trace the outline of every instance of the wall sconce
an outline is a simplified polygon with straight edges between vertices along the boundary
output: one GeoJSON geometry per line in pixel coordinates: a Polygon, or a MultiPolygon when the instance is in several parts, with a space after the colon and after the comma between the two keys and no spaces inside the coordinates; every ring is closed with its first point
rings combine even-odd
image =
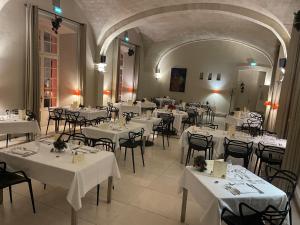
{"type": "Polygon", "coordinates": [[[109,90],[103,90],[103,94],[106,95],[110,95],[111,93],[111,91],[109,90]]]}
{"type": "Polygon", "coordinates": [[[240,89],[241,93],[244,93],[245,85],[243,81],[240,85],[240,89]]]}
{"type": "Polygon", "coordinates": [[[272,105],[271,101],[266,101],[264,102],[264,106],[268,107],[266,106],[271,106],[272,105]]]}
{"type": "Polygon", "coordinates": [[[72,94],[76,96],[80,96],[81,94],[81,90],[77,89],[78,90],[74,90],[73,89],[72,94]]]}
{"type": "Polygon", "coordinates": [[[298,12],[293,15],[295,15],[294,20],[293,26],[294,26],[299,33],[300,29],[300,9],[298,12]]]}
{"type": "Polygon", "coordinates": [[[100,63],[96,64],[97,68],[98,71],[101,72],[105,72],[105,69],[107,65],[106,62],[106,56],[105,55],[101,55],[100,58],[100,63]]]}
{"type": "Polygon", "coordinates": [[[273,110],[277,110],[279,108],[279,104],[278,103],[274,103],[273,105],[272,103],[272,108],[273,110]]]}
{"type": "Polygon", "coordinates": [[[156,66],[155,73],[155,79],[158,80],[161,78],[160,69],[157,67],[156,66]]]}
{"type": "Polygon", "coordinates": [[[219,94],[220,92],[220,90],[213,90],[211,91],[215,94],[219,94]]]}

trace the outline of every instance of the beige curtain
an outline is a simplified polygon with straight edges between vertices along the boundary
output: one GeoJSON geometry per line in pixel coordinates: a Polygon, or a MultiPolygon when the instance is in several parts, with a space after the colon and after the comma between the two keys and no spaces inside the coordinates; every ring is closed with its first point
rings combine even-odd
{"type": "Polygon", "coordinates": [[[79,31],[79,69],[80,85],[79,83],[82,98],[80,100],[83,105],[85,105],[86,101],[86,36],[87,28],[86,24],[80,24],[79,31]]]}
{"type": "Polygon", "coordinates": [[[291,40],[289,45],[288,54],[286,73],[284,80],[282,84],[279,106],[276,124],[276,131],[280,137],[284,138],[288,138],[288,131],[291,130],[290,127],[295,125],[294,120],[296,118],[292,118],[292,115],[296,108],[298,103],[297,102],[298,94],[297,90],[300,83],[299,77],[300,69],[299,65],[300,45],[300,32],[293,28],[291,40]]]}
{"type": "Polygon", "coordinates": [[[25,99],[25,109],[33,111],[36,115],[38,121],[40,121],[40,85],[39,62],[39,53],[38,44],[39,40],[38,35],[38,7],[30,4],[26,5],[26,59],[25,82],[25,91],[24,95],[25,99]]]}
{"type": "Polygon", "coordinates": [[[140,72],[141,68],[141,50],[139,46],[136,46],[135,49],[135,59],[134,70],[133,87],[133,100],[136,100],[138,87],[139,77],[140,72]]]}
{"type": "Polygon", "coordinates": [[[120,70],[119,72],[120,64],[120,50],[121,42],[119,38],[117,38],[113,41],[113,45],[112,62],[112,86],[111,88],[112,92],[111,94],[112,102],[115,102],[119,100],[118,94],[119,90],[118,83],[119,85],[119,76],[120,70]]]}

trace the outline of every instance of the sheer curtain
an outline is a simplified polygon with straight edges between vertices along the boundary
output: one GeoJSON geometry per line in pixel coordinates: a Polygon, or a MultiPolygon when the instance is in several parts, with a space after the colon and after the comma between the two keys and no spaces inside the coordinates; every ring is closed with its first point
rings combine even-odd
{"type": "Polygon", "coordinates": [[[86,24],[80,24],[79,31],[79,52],[80,50],[79,59],[79,65],[80,89],[82,98],[81,102],[84,106],[86,102],[86,36],[87,28],[86,24]]]}
{"type": "MultiPolygon", "coordinates": [[[[278,113],[278,118],[277,127],[279,134],[283,137],[287,137],[287,146],[284,157],[282,168],[292,171],[299,176],[300,172],[300,151],[299,147],[300,141],[300,33],[294,26],[292,33],[292,35],[288,53],[287,72],[282,86],[282,90],[280,100],[280,109],[278,113]]],[[[299,194],[300,190],[298,185],[296,194],[299,206],[299,194]]]]}
{"type": "Polygon", "coordinates": [[[38,7],[34,5],[28,4],[26,7],[26,59],[25,82],[25,91],[24,95],[25,99],[25,109],[33,111],[36,115],[38,121],[40,121],[40,87],[39,64],[39,51],[38,46],[39,42],[38,33],[38,7]]]}

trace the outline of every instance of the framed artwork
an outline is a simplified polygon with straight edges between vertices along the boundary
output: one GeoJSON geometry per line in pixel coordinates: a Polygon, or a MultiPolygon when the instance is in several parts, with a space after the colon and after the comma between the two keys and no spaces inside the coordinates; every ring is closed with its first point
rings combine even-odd
{"type": "Polygon", "coordinates": [[[187,69],[185,68],[172,68],[171,71],[170,88],[169,90],[173,92],[185,92],[186,77],[187,69]]]}
{"type": "Polygon", "coordinates": [[[212,80],[212,73],[209,73],[208,78],[208,80],[212,80]]]}
{"type": "Polygon", "coordinates": [[[199,78],[201,80],[205,79],[204,78],[204,74],[205,73],[201,72],[199,78]]]}
{"type": "Polygon", "coordinates": [[[221,73],[218,73],[217,75],[217,79],[215,80],[220,81],[221,79],[221,73]]]}

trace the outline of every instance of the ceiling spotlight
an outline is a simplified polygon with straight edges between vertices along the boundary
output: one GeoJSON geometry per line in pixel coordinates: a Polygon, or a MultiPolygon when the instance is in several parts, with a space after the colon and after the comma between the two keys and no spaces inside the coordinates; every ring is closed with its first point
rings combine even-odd
{"type": "Polygon", "coordinates": [[[129,56],[133,56],[135,53],[133,49],[131,48],[128,49],[128,54],[129,56]]]}
{"type": "Polygon", "coordinates": [[[52,26],[52,30],[57,34],[58,34],[58,30],[60,27],[61,22],[62,24],[62,18],[58,17],[55,15],[55,19],[53,19],[51,20],[52,26]]]}

